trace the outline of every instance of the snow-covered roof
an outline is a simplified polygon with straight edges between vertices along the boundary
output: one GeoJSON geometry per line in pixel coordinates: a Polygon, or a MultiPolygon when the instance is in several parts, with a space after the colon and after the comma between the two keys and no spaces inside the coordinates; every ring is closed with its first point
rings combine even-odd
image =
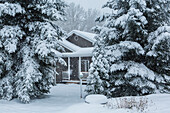
{"type": "Polygon", "coordinates": [[[63,40],[59,40],[58,43],[64,47],[74,52],[79,50],[80,48],[80,47],[66,40],[67,39],[61,39],[63,40]]]}
{"type": "Polygon", "coordinates": [[[89,57],[93,56],[93,52],[94,48],[92,47],[88,47],[90,48],[80,48],[78,51],[70,53],[62,53],[56,50],[52,49],[51,51],[59,57],[89,57]]]}
{"type": "Polygon", "coordinates": [[[53,49],[52,52],[58,56],[59,57],[88,57],[93,56],[93,53],[94,47],[80,47],[72,43],[67,40],[66,39],[72,35],[75,34],[82,37],[82,38],[86,39],[91,42],[93,43],[95,42],[95,38],[96,34],[89,33],[81,31],[75,30],[74,30],[68,34],[67,38],[63,38],[63,39],[58,41],[59,44],[64,47],[70,50],[71,51],[73,52],[62,53],[58,51],[53,49]]]}
{"type": "Polygon", "coordinates": [[[74,34],[75,34],[82,37],[83,38],[93,43],[97,40],[95,40],[95,36],[97,36],[98,35],[91,33],[77,30],[72,30],[74,31],[71,31],[65,39],[66,39],[73,35],[74,34]]]}
{"type": "Polygon", "coordinates": [[[90,48],[81,48],[77,51],[72,53],[62,53],[62,57],[88,57],[93,56],[93,52],[94,48],[92,47],[88,47],[90,48]]]}

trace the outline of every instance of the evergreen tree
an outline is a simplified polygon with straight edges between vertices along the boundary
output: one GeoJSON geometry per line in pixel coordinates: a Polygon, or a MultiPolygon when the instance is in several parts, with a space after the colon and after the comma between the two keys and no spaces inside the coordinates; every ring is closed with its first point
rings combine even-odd
{"type": "MultiPolygon", "coordinates": [[[[170,2],[167,0],[162,1],[158,0],[110,0],[103,6],[112,9],[112,14],[107,13],[96,20],[100,22],[105,21],[105,24],[101,27],[97,27],[93,30],[98,31],[100,40],[97,40],[97,43],[101,43],[104,49],[103,59],[107,60],[109,64],[109,72],[104,74],[98,73],[97,77],[89,79],[87,84],[93,88],[90,89],[94,89],[94,85],[92,87],[91,83],[95,78],[100,78],[102,87],[107,89],[107,92],[101,92],[106,95],[111,96],[143,95],[148,94],[154,93],[158,91],[161,92],[169,92],[170,86],[168,82],[166,82],[170,80],[168,76],[169,74],[169,38],[169,34],[162,33],[163,36],[159,38],[156,34],[158,28],[159,32],[159,27],[164,26],[169,24],[170,11],[169,8],[170,2]],[[159,55],[154,62],[158,62],[163,66],[158,68],[161,70],[164,70],[164,73],[158,73],[148,62],[148,57],[146,53],[151,50],[150,47],[155,50],[161,50],[165,54],[159,55]],[[162,45],[158,44],[158,40],[161,40],[162,45]],[[151,46],[156,46],[152,48],[151,46]],[[165,62],[167,64],[164,66],[165,62]],[[167,41],[165,44],[165,40],[167,41]]],[[[91,68],[93,71],[91,72],[101,71],[104,66],[105,61],[101,63],[101,68],[97,68],[93,64],[91,68]]],[[[98,52],[96,48],[94,51],[94,57],[98,57],[98,52]]],[[[98,92],[94,91],[92,92],[96,93],[100,92],[101,85],[100,87],[95,87],[95,89],[98,89],[98,92]]],[[[94,59],[92,64],[101,60],[102,59],[94,59]]],[[[169,28],[165,27],[168,28],[160,31],[162,32],[167,32],[169,28]]],[[[94,74],[92,72],[90,76],[94,74]]],[[[87,92],[89,91],[87,87],[87,92]]]]}
{"type": "MultiPolygon", "coordinates": [[[[163,77],[162,83],[164,81],[166,81],[166,84],[163,86],[170,91],[169,86],[170,88],[170,48],[170,26],[162,26],[155,30],[155,31],[150,33],[148,40],[149,44],[147,47],[148,51],[147,49],[147,66],[155,72],[159,74],[159,75],[163,77]]],[[[162,88],[164,87],[159,87],[162,88]]]]}
{"type": "MultiPolygon", "coordinates": [[[[99,94],[107,92],[107,82],[104,83],[102,80],[103,79],[107,80],[109,77],[108,73],[109,71],[109,65],[110,67],[109,63],[106,58],[108,56],[105,56],[105,52],[104,47],[101,43],[102,43],[102,39],[99,44],[98,42],[100,41],[97,41],[95,45],[94,56],[92,58],[93,61],[90,66],[91,67],[89,71],[90,73],[89,77],[88,75],[87,84],[88,82],[86,90],[88,93],[89,94],[99,94]],[[97,75],[102,75],[100,76],[97,75]]],[[[96,40],[100,40],[102,38],[96,37],[96,40]]]]}
{"type": "Polygon", "coordinates": [[[54,80],[54,75],[57,73],[55,68],[57,63],[63,63],[63,60],[59,58],[53,52],[53,48],[59,51],[63,48],[56,42],[64,35],[64,31],[57,26],[54,26],[51,21],[63,20],[65,13],[64,9],[66,5],[63,1],[59,0],[0,0],[0,97],[5,99],[10,100],[14,98],[18,98],[20,100],[25,103],[29,103],[30,99],[41,95],[44,93],[48,93],[52,84],[54,80]]]}

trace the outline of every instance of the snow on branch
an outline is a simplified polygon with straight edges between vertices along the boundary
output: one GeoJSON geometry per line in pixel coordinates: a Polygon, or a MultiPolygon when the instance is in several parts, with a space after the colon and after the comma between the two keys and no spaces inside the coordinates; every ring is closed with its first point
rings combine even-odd
{"type": "MultiPolygon", "coordinates": [[[[118,40],[119,36],[118,35],[118,31],[114,28],[102,27],[102,30],[100,30],[100,35],[102,38],[103,36],[106,41],[106,37],[108,40],[118,40]]],[[[99,29],[100,29],[100,28],[99,27],[99,29]]]]}
{"type": "Polygon", "coordinates": [[[125,28],[127,24],[128,21],[132,21],[133,20],[134,21],[135,20],[137,25],[140,25],[138,26],[142,25],[143,26],[147,24],[148,22],[146,19],[146,18],[143,14],[139,9],[131,8],[130,8],[128,13],[123,15],[116,19],[115,23],[113,24],[116,26],[122,26],[120,27],[125,28]],[[140,22],[138,22],[139,19],[140,22]]]}
{"type": "Polygon", "coordinates": [[[125,62],[127,61],[120,63],[116,63],[111,66],[111,72],[113,72],[121,70],[127,70],[127,74],[126,72],[125,77],[131,77],[131,75],[134,76],[141,76],[143,78],[147,78],[151,80],[154,80],[155,79],[155,75],[153,71],[147,68],[144,64],[140,64],[132,61],[130,62],[125,62]]]}
{"type": "Polygon", "coordinates": [[[125,47],[129,49],[134,49],[135,50],[137,54],[142,54],[142,56],[145,52],[143,48],[139,43],[130,41],[122,41],[122,43],[121,41],[119,45],[125,47]]]}
{"type": "Polygon", "coordinates": [[[45,41],[39,41],[39,43],[37,45],[35,52],[42,56],[43,57],[49,56],[48,55],[51,51],[50,52],[49,45],[48,46],[47,41],[43,40],[45,41]]]}
{"type": "Polygon", "coordinates": [[[12,81],[13,77],[11,75],[10,77],[8,73],[6,76],[7,77],[5,77],[1,79],[0,80],[0,95],[2,98],[3,99],[7,100],[11,100],[14,92],[12,91],[14,91],[12,85],[12,81]],[[4,94],[5,92],[5,96],[4,94]],[[7,92],[9,93],[6,93],[7,92]]]}
{"type": "Polygon", "coordinates": [[[26,28],[27,26],[29,30],[29,31],[36,32],[36,34],[34,36],[33,44],[35,47],[35,52],[39,54],[43,57],[48,56],[48,55],[51,51],[51,48],[55,48],[56,44],[57,46],[57,41],[56,41],[60,34],[58,34],[57,29],[54,28],[50,23],[46,22],[34,22],[27,24],[26,28]]]}
{"type": "Polygon", "coordinates": [[[4,26],[0,31],[1,43],[1,47],[2,47],[4,46],[6,51],[8,51],[8,53],[12,53],[16,51],[19,38],[20,39],[22,39],[23,35],[25,34],[21,29],[19,26],[4,26]]]}
{"type": "Polygon", "coordinates": [[[65,15],[64,8],[65,7],[66,7],[65,3],[60,0],[43,0],[39,3],[41,4],[38,4],[35,6],[37,10],[41,11],[41,13],[47,15],[49,18],[50,16],[52,20],[64,20],[66,19],[62,16],[65,15]]]}
{"type": "Polygon", "coordinates": [[[114,24],[116,25],[114,26],[122,26],[120,27],[125,28],[126,24],[128,20],[129,15],[127,14],[125,14],[123,15],[116,19],[116,20],[114,24]]]}
{"type": "Polygon", "coordinates": [[[18,40],[16,39],[6,39],[6,40],[3,44],[5,48],[5,49],[8,53],[12,53],[16,51],[17,49],[18,40]]]}
{"type": "Polygon", "coordinates": [[[133,16],[131,18],[135,19],[135,21],[137,17],[138,20],[140,20],[140,22],[144,25],[148,23],[148,21],[147,21],[145,16],[143,16],[143,14],[139,9],[131,8],[130,7],[129,13],[128,11],[129,16],[133,16]],[[134,17],[135,15],[136,17],[134,17]]]}
{"type": "Polygon", "coordinates": [[[150,56],[157,56],[157,53],[156,48],[159,46],[164,45],[164,47],[167,46],[165,47],[170,48],[170,26],[163,26],[159,27],[156,31],[151,33],[148,39],[148,42],[152,45],[151,49],[152,50],[148,52],[147,55],[150,56]]]}
{"type": "Polygon", "coordinates": [[[130,6],[135,8],[136,6],[136,4],[140,4],[140,7],[143,9],[141,10],[146,10],[146,5],[147,5],[145,0],[130,0],[129,3],[130,6]]]}
{"type": "Polygon", "coordinates": [[[19,26],[5,26],[1,29],[0,30],[0,34],[1,38],[5,38],[3,39],[8,38],[18,38],[22,39],[23,35],[25,34],[21,29],[19,26]]]}
{"type": "Polygon", "coordinates": [[[32,39],[31,42],[35,50],[35,53],[39,55],[39,59],[40,59],[47,64],[56,65],[56,62],[60,62],[58,58],[59,57],[55,57],[57,56],[52,53],[55,53],[51,50],[54,50],[52,49],[59,50],[62,48],[59,45],[57,40],[59,40],[64,34],[63,30],[60,28],[56,26],[54,26],[49,22],[30,22],[32,23],[28,23],[25,27],[29,29],[30,32],[34,33],[33,37],[33,41],[32,39]]]}
{"type": "Polygon", "coordinates": [[[138,55],[142,55],[146,52],[145,51],[141,45],[139,43],[130,41],[123,41],[118,44],[112,45],[113,46],[108,46],[104,49],[106,49],[106,52],[105,57],[109,57],[110,60],[108,61],[115,62],[117,60],[119,60],[123,57],[122,56],[126,55],[123,53],[130,52],[130,50],[135,50],[135,53],[138,55]]]}
{"type": "MultiPolygon", "coordinates": [[[[135,63],[132,62],[132,64],[135,64],[129,67],[131,68],[128,68],[128,74],[127,72],[128,75],[127,76],[131,74],[132,75],[139,75],[143,78],[147,78],[151,80],[154,80],[155,76],[154,72],[152,71],[143,64],[135,63]]],[[[129,65],[131,65],[130,63],[129,65]]]]}
{"type": "Polygon", "coordinates": [[[106,48],[106,52],[105,56],[108,56],[109,57],[109,61],[113,62],[117,60],[121,59],[121,58],[124,54],[121,50],[121,48],[120,47],[116,45],[111,45],[113,46],[107,46],[106,48]]]}
{"type": "Polygon", "coordinates": [[[60,34],[64,31],[62,29],[58,27],[59,28],[55,28],[48,22],[33,22],[26,25],[27,28],[28,26],[29,31],[37,32],[41,32],[38,34],[41,34],[40,38],[43,39],[52,38],[56,37],[54,38],[60,37],[60,34]]]}
{"type": "Polygon", "coordinates": [[[2,14],[7,14],[11,16],[14,16],[18,13],[25,13],[25,10],[20,6],[22,5],[10,3],[5,2],[7,3],[2,4],[1,2],[0,5],[0,16],[4,15],[2,14]]]}
{"type": "MultiPolygon", "coordinates": [[[[167,33],[165,32],[170,33],[170,26],[162,26],[160,27],[155,31],[151,33],[150,34],[149,39],[148,37],[148,42],[152,43],[156,41],[158,36],[162,34],[160,33],[167,33]]],[[[160,38],[159,39],[160,41],[160,38]]]]}
{"type": "Polygon", "coordinates": [[[156,46],[157,45],[160,43],[162,42],[160,41],[167,41],[167,39],[169,43],[170,39],[170,33],[166,32],[167,33],[163,33],[158,36],[154,42],[153,46],[152,47],[153,50],[156,46]]]}

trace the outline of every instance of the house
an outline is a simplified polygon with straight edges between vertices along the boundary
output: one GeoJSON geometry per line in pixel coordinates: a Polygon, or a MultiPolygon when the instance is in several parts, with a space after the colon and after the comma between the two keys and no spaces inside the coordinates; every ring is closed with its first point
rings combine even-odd
{"type": "Polygon", "coordinates": [[[96,34],[89,33],[81,31],[75,30],[74,30],[70,32],[67,37],[66,37],[61,41],[59,41],[59,43],[65,50],[65,52],[59,53],[57,53],[61,55],[59,56],[62,57],[65,61],[67,64],[67,66],[60,65],[58,69],[57,67],[57,72],[60,74],[56,76],[56,82],[70,82],[70,81],[74,82],[79,81],[79,79],[80,71],[83,75],[83,79],[86,80],[86,79],[89,74],[89,69],[91,61],[91,59],[93,55],[92,53],[94,48],[95,38],[96,34]]]}

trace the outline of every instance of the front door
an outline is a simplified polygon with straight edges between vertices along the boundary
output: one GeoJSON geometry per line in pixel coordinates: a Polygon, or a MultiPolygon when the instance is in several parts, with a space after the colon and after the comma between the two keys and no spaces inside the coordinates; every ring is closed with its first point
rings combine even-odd
{"type": "Polygon", "coordinates": [[[78,72],[79,66],[78,67],[79,61],[78,63],[79,59],[78,57],[71,57],[70,60],[70,73],[71,71],[70,76],[70,80],[79,80],[78,76],[79,74],[79,70],[78,72]]]}

